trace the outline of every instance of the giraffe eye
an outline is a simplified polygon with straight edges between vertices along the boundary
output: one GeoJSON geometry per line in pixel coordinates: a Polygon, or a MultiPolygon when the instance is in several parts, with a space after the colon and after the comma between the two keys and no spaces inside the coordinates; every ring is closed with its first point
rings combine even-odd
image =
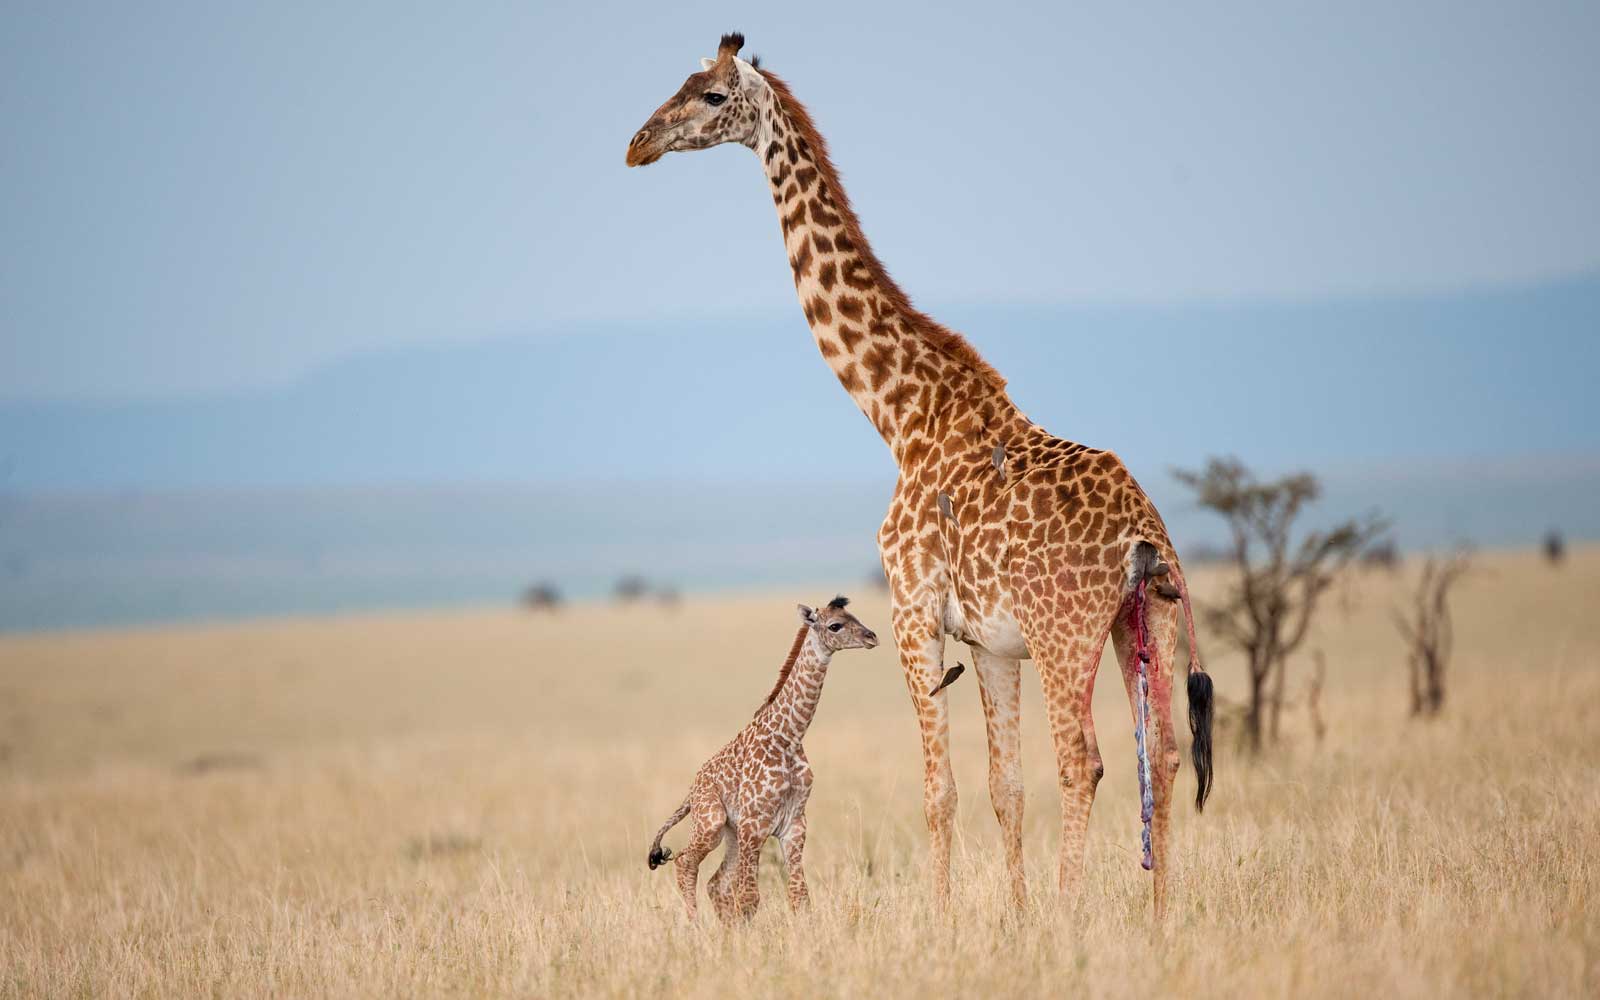
{"type": "Polygon", "coordinates": [[[719,106],[725,102],[727,98],[726,95],[713,92],[708,92],[704,94],[704,100],[712,106],[719,106]]]}
{"type": "Polygon", "coordinates": [[[835,622],[828,626],[829,630],[836,633],[842,630],[842,623],[835,622]]]}

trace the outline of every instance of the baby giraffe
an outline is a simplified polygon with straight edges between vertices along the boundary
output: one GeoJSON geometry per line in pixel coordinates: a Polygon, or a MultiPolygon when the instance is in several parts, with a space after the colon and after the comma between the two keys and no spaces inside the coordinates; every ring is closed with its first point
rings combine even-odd
{"type": "Polygon", "coordinates": [[[841,595],[818,610],[799,605],[802,625],[771,693],[744,729],[700,768],[685,800],[654,839],[648,858],[651,870],[671,859],[676,861],[678,883],[691,919],[696,915],[698,866],[720,840],[727,844],[720,867],[706,885],[716,913],[725,922],[754,915],[759,903],[757,876],[760,849],[768,837],[777,836],[783,848],[791,908],[808,900],[802,861],[806,830],[805,808],[813,777],[802,744],[817,706],[831,657],[838,650],[876,647],[877,636],[844,608],[849,601],[841,595]],[[688,844],[678,855],[660,845],[665,834],[692,812],[693,831],[688,844]]]}

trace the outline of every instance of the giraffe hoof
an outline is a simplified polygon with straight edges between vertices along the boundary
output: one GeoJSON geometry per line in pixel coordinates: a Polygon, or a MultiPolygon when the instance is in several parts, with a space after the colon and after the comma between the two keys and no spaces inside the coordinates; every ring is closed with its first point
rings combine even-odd
{"type": "Polygon", "coordinates": [[[1179,599],[1180,595],[1179,591],[1173,586],[1164,582],[1157,582],[1154,588],[1157,594],[1161,597],[1168,600],[1175,600],[1179,599]]]}

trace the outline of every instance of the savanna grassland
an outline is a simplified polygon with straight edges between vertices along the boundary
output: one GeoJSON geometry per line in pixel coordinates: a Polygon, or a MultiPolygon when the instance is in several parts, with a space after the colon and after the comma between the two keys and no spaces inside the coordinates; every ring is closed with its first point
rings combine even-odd
{"type": "MultiPolygon", "coordinates": [[[[960,810],[954,906],[942,915],[928,905],[917,734],[892,648],[838,655],[807,747],[817,773],[807,858],[814,904],[800,917],[786,911],[770,850],[763,871],[764,909],[748,928],[686,922],[669,872],[645,870],[647,844],[702,760],[743,724],[767,690],[794,631],[793,602],[826,600],[829,589],[686,600],[679,608],[575,606],[547,616],[504,610],[0,638],[0,996],[515,995],[519,996],[1258,995],[1275,996],[1600,995],[1600,549],[1587,549],[1553,570],[1529,554],[1487,554],[1456,592],[1457,660],[1444,716],[1428,724],[1408,720],[1401,643],[1389,619],[1411,574],[1357,573],[1327,605],[1311,646],[1326,654],[1325,741],[1313,740],[1303,705],[1287,711],[1283,743],[1252,764],[1221,734],[1218,787],[1204,816],[1192,812],[1193,771],[1181,772],[1172,914],[1165,927],[1151,924],[1147,875],[1139,869],[1136,791],[1128,708],[1112,663],[1103,668],[1094,706],[1107,768],[1091,823],[1084,898],[1074,906],[1056,899],[1056,785],[1036,676],[1025,666],[1026,845],[1032,901],[1020,915],[1009,909],[988,800],[979,694],[971,673],[951,690],[960,810]]],[[[1210,642],[1207,654],[1223,695],[1241,692],[1242,663],[1210,642]]],[[[885,598],[858,592],[854,611],[887,635],[885,598]]],[[[1197,596],[1217,588],[1215,572],[1190,571],[1197,596]]]]}

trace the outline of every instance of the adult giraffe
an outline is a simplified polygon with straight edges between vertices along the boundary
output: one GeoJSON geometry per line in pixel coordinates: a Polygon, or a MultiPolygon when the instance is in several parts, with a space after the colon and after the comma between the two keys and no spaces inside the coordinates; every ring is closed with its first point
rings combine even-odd
{"type": "MultiPolygon", "coordinates": [[[[1045,695],[1061,786],[1060,890],[1075,896],[1081,882],[1087,821],[1102,768],[1090,707],[1094,679],[1108,634],[1115,646],[1136,716],[1141,628],[1149,646],[1153,804],[1151,856],[1155,913],[1164,914],[1168,879],[1167,849],[1171,794],[1180,760],[1170,718],[1178,604],[1192,620],[1181,569],[1158,512],[1115,454],[1056,439],[1029,421],[1009,399],[1003,378],[961,337],[914,308],[871,251],[810,116],[781,79],[738,56],[744,37],[731,33],[630,141],[628,166],[651,164],[667,153],[737,142],[757,151],[771,186],[800,303],[823,358],[889,446],[900,469],[897,487],[877,539],[892,598],[893,632],[922,733],[925,813],[931,831],[934,893],[940,905],[948,901],[950,845],[957,794],[949,758],[947,703],[940,684],[945,634],[971,645],[987,723],[990,793],[1003,834],[1011,891],[1019,905],[1024,897],[1019,697],[1020,659],[1034,659],[1045,695]]],[[[1199,809],[1210,790],[1211,684],[1195,654],[1191,619],[1188,688],[1199,809]]],[[[1148,397],[1138,378],[1130,378],[1129,395],[1139,405],[1148,397]]]]}

